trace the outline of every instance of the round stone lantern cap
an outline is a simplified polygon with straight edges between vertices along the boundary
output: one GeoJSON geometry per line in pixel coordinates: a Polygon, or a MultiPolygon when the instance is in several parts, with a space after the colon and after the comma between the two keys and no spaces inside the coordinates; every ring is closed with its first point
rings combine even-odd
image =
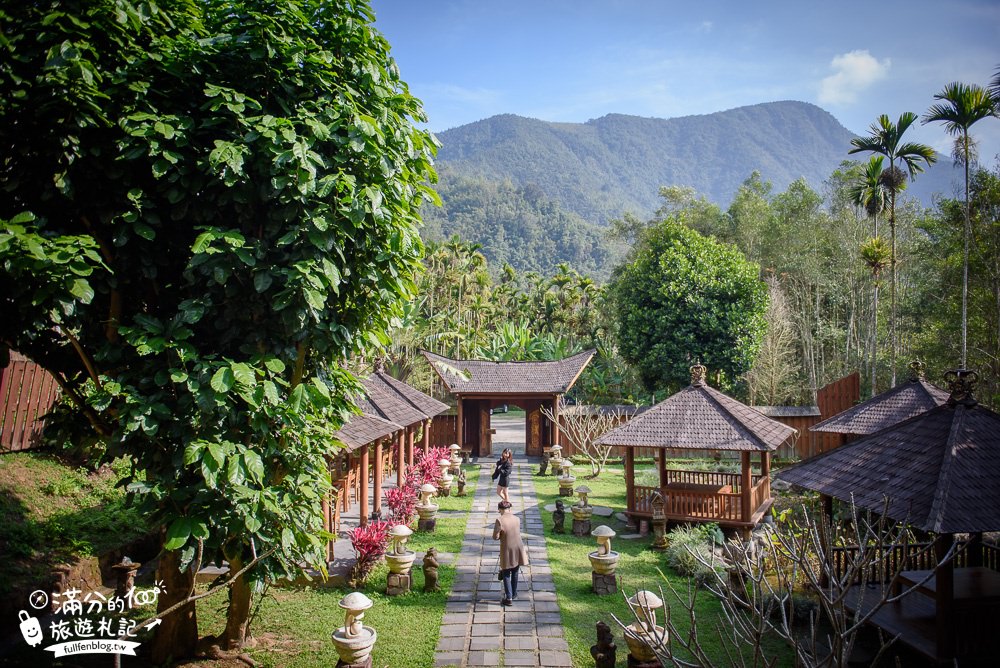
{"type": "Polygon", "coordinates": [[[655,594],[647,590],[640,590],[632,597],[628,599],[628,604],[634,608],[642,608],[652,610],[663,607],[663,601],[655,594]]]}
{"type": "Polygon", "coordinates": [[[591,532],[592,537],[600,537],[611,538],[615,536],[616,532],[607,525],[600,525],[591,532]]]}
{"type": "Polygon", "coordinates": [[[581,485],[575,488],[575,492],[579,494],[589,494],[591,493],[591,489],[585,485],[581,485]]]}
{"type": "Polygon", "coordinates": [[[555,444],[550,447],[550,452],[555,453],[560,453],[562,449],[560,445],[556,444],[555,444]]]}
{"type": "Polygon", "coordinates": [[[425,483],[420,487],[420,491],[424,493],[432,493],[437,492],[437,488],[430,483],[425,483]]]}
{"type": "Polygon", "coordinates": [[[450,460],[443,458],[439,460],[438,465],[441,466],[450,466],[451,464],[450,460]]]}
{"type": "Polygon", "coordinates": [[[407,537],[411,536],[413,532],[410,528],[405,525],[401,524],[397,524],[392,527],[389,532],[389,535],[395,538],[400,538],[407,537]]]}
{"type": "Polygon", "coordinates": [[[447,447],[447,448],[453,452],[456,452],[461,450],[461,448],[458,444],[454,443],[447,447]]]}
{"type": "Polygon", "coordinates": [[[340,600],[338,606],[346,610],[361,611],[366,610],[373,606],[373,601],[361,592],[353,592],[340,600]]]}

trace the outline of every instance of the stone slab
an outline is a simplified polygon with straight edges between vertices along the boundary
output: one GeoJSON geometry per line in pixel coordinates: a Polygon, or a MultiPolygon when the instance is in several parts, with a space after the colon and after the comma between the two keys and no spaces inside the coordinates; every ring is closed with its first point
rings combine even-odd
{"type": "Polygon", "coordinates": [[[499,652],[491,651],[481,651],[477,650],[468,652],[467,666],[489,666],[493,667],[498,666],[500,657],[499,652]]]}
{"type": "MultiPolygon", "coordinates": [[[[537,666],[535,652],[521,651],[513,651],[505,652],[504,657],[504,666],[537,666]]],[[[541,664],[546,667],[551,664],[541,664]]]]}
{"type": "Polygon", "coordinates": [[[529,650],[533,651],[537,649],[537,639],[533,636],[509,636],[504,638],[503,643],[505,651],[514,650],[529,650]]]}
{"type": "Polygon", "coordinates": [[[539,663],[543,666],[555,668],[569,667],[573,666],[571,657],[568,651],[541,651],[539,657],[539,663]]]}
{"type": "Polygon", "coordinates": [[[501,637],[472,637],[470,641],[469,650],[494,651],[501,649],[501,637]]]}
{"type": "Polygon", "coordinates": [[[593,514],[598,516],[605,517],[610,517],[614,514],[614,510],[611,508],[606,506],[602,506],[595,505],[593,508],[593,514]]]}
{"type": "Polygon", "coordinates": [[[562,637],[540,636],[537,639],[539,650],[552,650],[568,652],[568,642],[562,637]]]}
{"type": "Polygon", "coordinates": [[[451,666],[459,666],[463,665],[464,652],[440,652],[435,654],[434,667],[451,666]]]}
{"type": "MultiPolygon", "coordinates": [[[[528,622],[530,623],[504,623],[504,637],[515,636],[531,636],[535,631],[536,627],[534,623],[528,622]]],[[[475,627],[473,627],[473,632],[475,635],[475,627]]]]}

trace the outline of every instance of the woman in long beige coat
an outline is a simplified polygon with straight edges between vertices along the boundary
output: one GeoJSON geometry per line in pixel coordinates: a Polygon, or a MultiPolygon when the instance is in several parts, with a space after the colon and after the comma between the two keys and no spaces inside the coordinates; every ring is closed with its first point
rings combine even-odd
{"type": "Polygon", "coordinates": [[[517,596],[519,569],[521,565],[528,565],[528,555],[520,535],[520,520],[510,512],[511,502],[501,501],[498,505],[499,517],[496,521],[493,532],[493,538],[500,541],[500,554],[499,558],[500,574],[504,589],[504,597],[500,603],[505,606],[510,606],[517,596]]]}

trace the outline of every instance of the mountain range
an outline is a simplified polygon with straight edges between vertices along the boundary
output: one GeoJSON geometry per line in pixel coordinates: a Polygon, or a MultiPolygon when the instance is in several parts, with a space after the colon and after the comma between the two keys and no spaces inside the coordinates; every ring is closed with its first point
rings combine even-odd
{"type": "MultiPolygon", "coordinates": [[[[430,239],[458,234],[467,240],[483,243],[489,259],[507,261],[519,269],[552,270],[539,264],[567,260],[582,270],[602,269],[607,259],[607,248],[587,262],[587,247],[600,246],[600,230],[628,210],[646,219],[660,206],[658,193],[661,186],[689,186],[725,209],[742,182],[756,170],[780,192],[800,177],[822,194],[824,182],[845,159],[867,160],[867,154],[848,155],[853,135],[828,112],[807,102],[783,101],[748,106],[710,114],[663,119],[611,114],[583,123],[554,123],[504,113],[437,134],[442,145],[438,153],[439,191],[445,204],[441,209],[424,212],[430,239]],[[545,244],[541,258],[526,257],[510,239],[527,236],[545,244]],[[505,241],[505,258],[491,251],[499,234],[505,241]]],[[[958,176],[948,156],[939,156],[939,161],[911,183],[906,193],[930,207],[933,194],[953,195],[958,176]]]]}

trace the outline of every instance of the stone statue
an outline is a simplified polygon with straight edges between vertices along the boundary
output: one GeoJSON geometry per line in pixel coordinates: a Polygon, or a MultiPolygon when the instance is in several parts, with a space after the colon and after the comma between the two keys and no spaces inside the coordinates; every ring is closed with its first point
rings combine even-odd
{"type": "Polygon", "coordinates": [[[565,511],[562,499],[556,499],[556,508],[552,514],[554,525],[553,532],[557,534],[565,534],[565,529],[564,525],[565,521],[565,511]]]}
{"type": "Polygon", "coordinates": [[[423,569],[425,582],[424,587],[424,592],[435,592],[439,591],[438,578],[438,570],[439,564],[436,558],[437,554],[436,547],[430,547],[423,558],[423,569]]]}
{"type": "Polygon", "coordinates": [[[598,621],[596,625],[597,639],[597,643],[591,647],[590,651],[595,663],[595,668],[614,668],[616,663],[616,647],[610,627],[602,621],[598,621]]]}
{"type": "Polygon", "coordinates": [[[540,468],[537,475],[542,476],[546,475],[547,468],[549,464],[549,457],[548,453],[543,452],[540,464],[540,468]]]}
{"type": "Polygon", "coordinates": [[[458,475],[456,480],[458,485],[457,489],[456,496],[463,497],[467,494],[465,493],[466,479],[466,474],[464,469],[459,469],[458,475]]]}

